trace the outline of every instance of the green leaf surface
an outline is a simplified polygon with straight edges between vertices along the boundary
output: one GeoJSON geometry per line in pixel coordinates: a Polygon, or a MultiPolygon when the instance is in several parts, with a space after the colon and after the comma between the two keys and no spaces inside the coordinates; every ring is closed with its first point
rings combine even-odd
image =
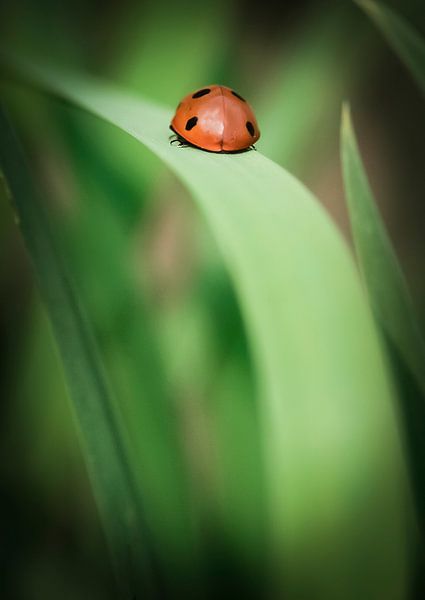
{"type": "Polygon", "coordinates": [[[93,79],[42,66],[23,64],[14,66],[26,80],[73,103],[116,126],[141,141],[167,164],[193,195],[215,237],[233,281],[244,316],[257,375],[268,493],[270,526],[277,577],[284,575],[287,598],[332,599],[403,597],[405,569],[405,474],[392,393],[369,310],[349,251],[332,222],[307,189],[280,167],[257,152],[228,155],[209,154],[195,149],[170,147],[168,126],[172,111],[93,79]]]}
{"type": "Polygon", "coordinates": [[[348,107],[344,107],[342,120],[341,141],[345,188],[352,230],[360,266],[374,313],[379,324],[396,348],[398,348],[405,362],[425,395],[425,345],[414,312],[413,306],[403,274],[375,202],[360,155],[348,107]]]}
{"type": "Polygon", "coordinates": [[[377,25],[400,58],[406,65],[420,87],[425,94],[425,43],[423,39],[413,27],[404,19],[391,9],[383,5],[371,0],[356,0],[357,4],[363,9],[377,25]]]}

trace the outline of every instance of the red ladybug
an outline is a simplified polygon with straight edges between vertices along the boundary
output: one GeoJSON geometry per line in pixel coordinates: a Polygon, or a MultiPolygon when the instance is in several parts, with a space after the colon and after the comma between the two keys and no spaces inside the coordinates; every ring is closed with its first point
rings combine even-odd
{"type": "Polygon", "coordinates": [[[212,85],[196,91],[186,96],[179,104],[170,126],[179,139],[196,147],[213,152],[229,153],[242,151],[251,147],[260,138],[260,133],[254,113],[247,101],[230,88],[224,86],[212,85]]]}

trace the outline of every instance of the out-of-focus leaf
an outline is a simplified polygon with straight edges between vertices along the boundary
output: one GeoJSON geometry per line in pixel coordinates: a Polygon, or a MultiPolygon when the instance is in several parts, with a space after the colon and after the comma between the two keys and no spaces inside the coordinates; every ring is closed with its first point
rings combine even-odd
{"type": "Polygon", "coordinates": [[[265,80],[266,92],[261,86],[255,104],[262,136],[258,147],[269,157],[295,173],[304,173],[307,168],[317,170],[323,166],[320,161],[326,160],[334,147],[333,140],[337,139],[338,129],[334,117],[349,89],[353,88],[361,78],[367,77],[368,70],[373,66],[373,55],[370,42],[353,20],[349,5],[343,6],[334,4],[324,13],[316,9],[299,29],[294,39],[286,40],[281,50],[276,53],[269,81],[265,80]],[[354,40],[351,44],[346,43],[348,36],[354,40]],[[362,60],[366,54],[369,61],[362,60]]]}
{"type": "Polygon", "coordinates": [[[56,341],[60,351],[80,433],[85,457],[95,496],[100,512],[122,593],[129,594],[152,584],[148,550],[150,544],[149,535],[142,509],[140,497],[128,459],[125,434],[111,398],[105,373],[97,354],[90,328],[56,249],[47,219],[26,167],[21,151],[6,116],[0,111],[0,167],[4,172],[19,221],[20,227],[35,270],[42,294],[47,307],[56,341]]]}
{"type": "Polygon", "coordinates": [[[365,11],[377,25],[400,58],[406,65],[424,94],[425,92],[425,43],[423,39],[408,22],[391,9],[383,5],[372,0],[355,0],[359,6],[365,10],[365,11]]]}

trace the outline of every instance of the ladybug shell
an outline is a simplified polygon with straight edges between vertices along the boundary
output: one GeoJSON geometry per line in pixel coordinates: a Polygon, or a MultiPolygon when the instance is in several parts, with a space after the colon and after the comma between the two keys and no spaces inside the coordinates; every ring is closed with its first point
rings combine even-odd
{"type": "Polygon", "coordinates": [[[212,85],[201,89],[186,96],[179,104],[170,126],[173,131],[190,144],[203,149],[214,152],[235,152],[247,149],[259,139],[260,134],[255,116],[249,104],[238,94],[228,87],[216,85],[212,85]]]}

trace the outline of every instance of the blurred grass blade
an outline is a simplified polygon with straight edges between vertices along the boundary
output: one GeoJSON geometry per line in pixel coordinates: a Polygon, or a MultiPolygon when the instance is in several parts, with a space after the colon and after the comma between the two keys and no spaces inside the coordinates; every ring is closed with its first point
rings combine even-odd
{"type": "Polygon", "coordinates": [[[4,112],[0,109],[0,167],[4,173],[22,233],[36,273],[42,295],[48,311],[54,334],[62,359],[75,414],[79,427],[87,466],[122,593],[128,596],[149,585],[146,553],[148,536],[139,496],[128,461],[124,435],[109,392],[105,373],[98,357],[91,331],[57,251],[52,233],[37,192],[31,181],[20,147],[4,112]]]}
{"type": "Polygon", "coordinates": [[[286,41],[282,49],[276,53],[274,69],[267,84],[268,93],[264,93],[264,86],[258,86],[254,104],[262,132],[261,149],[265,155],[295,173],[304,173],[307,168],[319,173],[324,161],[329,162],[329,155],[334,149],[333,135],[336,114],[348,90],[352,89],[360,79],[364,80],[372,66],[370,43],[359,30],[353,33],[353,22],[349,10],[337,3],[331,3],[326,11],[316,8],[303,23],[302,28],[291,44],[286,41]],[[356,35],[356,45],[347,44],[347,39],[356,35]]]}
{"type": "Polygon", "coordinates": [[[404,597],[406,560],[405,521],[406,486],[402,450],[390,386],[373,323],[350,253],[335,227],[313,196],[291,175],[257,151],[223,156],[170,145],[168,126],[172,111],[90,78],[41,65],[15,62],[15,70],[27,81],[68,100],[136,137],[165,162],[192,193],[214,234],[234,283],[244,316],[258,381],[270,518],[277,577],[284,581],[285,597],[334,600],[365,598],[379,600],[389,596],[400,600],[404,597]]]}
{"type": "Polygon", "coordinates": [[[360,266],[366,285],[373,310],[378,322],[391,341],[400,352],[405,362],[415,378],[425,397],[425,346],[415,317],[412,303],[404,277],[375,203],[359,152],[348,106],[344,106],[342,118],[341,141],[342,158],[346,195],[354,240],[360,266]]]}
{"type": "Polygon", "coordinates": [[[356,0],[357,4],[368,14],[381,30],[388,41],[398,55],[408,68],[421,88],[423,93],[425,93],[425,43],[423,39],[407,21],[399,16],[395,11],[383,5],[371,0],[356,0]]]}

